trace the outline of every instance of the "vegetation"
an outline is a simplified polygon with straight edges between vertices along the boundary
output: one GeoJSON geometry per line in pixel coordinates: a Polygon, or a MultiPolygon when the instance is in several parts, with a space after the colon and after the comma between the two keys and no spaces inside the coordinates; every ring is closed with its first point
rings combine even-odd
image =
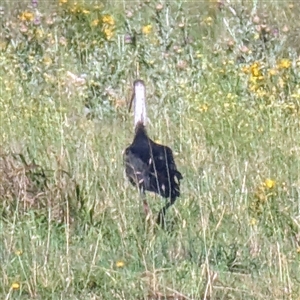
{"type": "Polygon", "coordinates": [[[300,198],[300,68],[298,20],[300,9],[298,2],[232,1],[170,2],[140,1],[109,2],[64,0],[48,2],[1,1],[0,62],[1,91],[0,98],[1,141],[0,172],[0,244],[0,294],[4,299],[298,299],[300,294],[300,220],[299,216],[300,198]],[[167,213],[167,230],[162,230],[153,223],[164,200],[157,196],[148,194],[154,217],[145,221],[137,192],[124,177],[122,151],[133,139],[133,121],[128,106],[133,80],[139,77],[146,81],[150,137],[173,148],[178,168],[183,174],[182,195],[167,213]]]}

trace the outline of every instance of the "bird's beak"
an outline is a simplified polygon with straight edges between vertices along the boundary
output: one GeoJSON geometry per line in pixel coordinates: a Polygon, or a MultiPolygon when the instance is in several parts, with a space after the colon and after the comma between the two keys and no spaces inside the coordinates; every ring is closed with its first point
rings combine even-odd
{"type": "Polygon", "coordinates": [[[133,100],[135,96],[135,93],[133,92],[130,102],[129,107],[129,112],[130,112],[132,105],[133,100]]]}

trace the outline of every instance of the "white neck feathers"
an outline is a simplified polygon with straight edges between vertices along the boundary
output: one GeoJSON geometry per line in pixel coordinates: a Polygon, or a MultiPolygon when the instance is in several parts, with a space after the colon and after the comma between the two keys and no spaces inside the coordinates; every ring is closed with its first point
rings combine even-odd
{"type": "Polygon", "coordinates": [[[141,80],[136,80],[134,83],[134,122],[135,128],[139,122],[145,126],[146,126],[147,121],[146,108],[146,90],[144,82],[141,80]]]}

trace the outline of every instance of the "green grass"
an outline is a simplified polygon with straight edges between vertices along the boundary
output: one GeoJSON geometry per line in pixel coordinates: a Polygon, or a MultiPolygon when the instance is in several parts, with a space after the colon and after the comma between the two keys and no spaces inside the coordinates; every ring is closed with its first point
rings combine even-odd
{"type": "Polygon", "coordinates": [[[118,2],[100,7],[96,1],[57,3],[53,1],[48,7],[39,2],[37,9],[42,13],[40,20],[36,20],[35,10],[22,4],[4,3],[4,30],[0,37],[0,118],[1,122],[0,147],[0,244],[0,296],[5,299],[298,299],[300,292],[299,283],[300,235],[299,224],[300,113],[300,64],[297,25],[298,4],[236,1],[222,6],[207,1],[199,4],[188,2],[160,7],[154,2],[118,2]],[[181,196],[168,211],[166,231],[158,228],[152,223],[165,201],[156,195],[146,194],[154,214],[149,220],[145,221],[137,191],[130,185],[124,175],[122,152],[131,142],[134,134],[132,113],[127,113],[133,80],[138,76],[146,82],[150,137],[173,148],[177,165],[184,177],[181,188],[181,196]],[[148,34],[142,34],[142,27],[152,25],[148,34]],[[132,36],[130,44],[123,41],[126,35],[132,36]],[[86,104],[89,108],[88,116],[84,110],[86,104]]]}

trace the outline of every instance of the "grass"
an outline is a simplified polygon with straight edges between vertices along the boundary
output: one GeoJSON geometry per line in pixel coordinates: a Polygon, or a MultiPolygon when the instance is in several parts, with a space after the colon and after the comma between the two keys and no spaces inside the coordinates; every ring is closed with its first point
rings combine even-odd
{"type": "Polygon", "coordinates": [[[1,125],[0,188],[1,266],[0,293],[3,299],[295,299],[299,296],[299,258],[300,246],[299,215],[300,195],[299,166],[300,148],[299,111],[300,89],[299,83],[300,63],[296,18],[300,8],[297,3],[252,1],[183,3],[169,5],[152,1],[108,4],[92,1],[71,2],[61,0],[48,6],[43,3],[18,3],[3,2],[3,31],[0,35],[1,125]],[[147,83],[148,112],[150,121],[148,128],[150,137],[173,148],[178,168],[183,173],[181,196],[167,214],[167,227],[165,231],[155,227],[152,222],[164,201],[158,196],[147,194],[154,216],[145,223],[137,191],[125,180],[122,152],[133,139],[133,119],[127,108],[133,81],[138,76],[147,83]]]}

